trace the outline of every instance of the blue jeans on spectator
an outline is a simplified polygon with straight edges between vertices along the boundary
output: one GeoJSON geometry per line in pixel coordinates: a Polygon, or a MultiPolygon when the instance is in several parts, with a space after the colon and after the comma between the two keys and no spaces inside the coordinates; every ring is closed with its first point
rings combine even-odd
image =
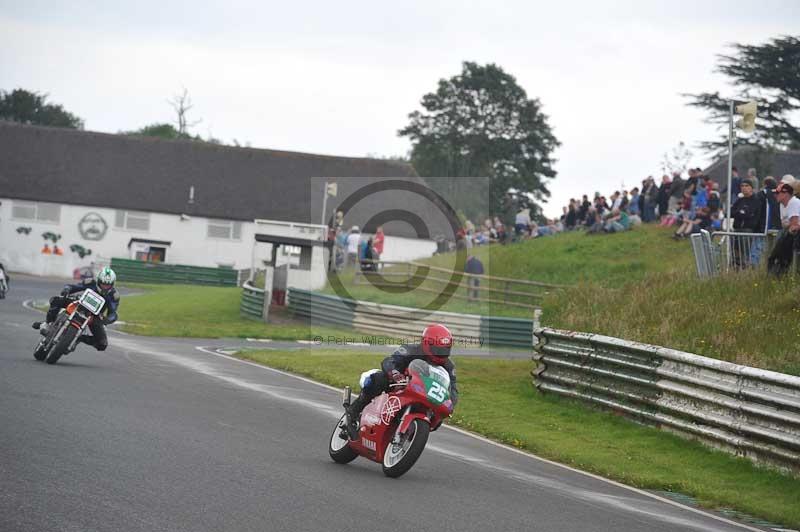
{"type": "Polygon", "coordinates": [[[757,238],[759,237],[753,239],[750,249],[749,262],[752,267],[758,267],[763,253],[764,245],[764,241],[766,237],[757,238]]]}

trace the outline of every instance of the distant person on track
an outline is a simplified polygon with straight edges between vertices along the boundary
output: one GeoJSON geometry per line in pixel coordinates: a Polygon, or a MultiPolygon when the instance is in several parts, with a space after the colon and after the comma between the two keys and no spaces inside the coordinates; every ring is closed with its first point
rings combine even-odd
{"type": "Polygon", "coordinates": [[[478,276],[484,275],[484,267],[481,261],[476,256],[470,255],[466,261],[464,270],[466,274],[471,274],[468,279],[468,287],[467,289],[469,301],[478,301],[480,296],[479,291],[480,283],[480,279],[478,276]]]}

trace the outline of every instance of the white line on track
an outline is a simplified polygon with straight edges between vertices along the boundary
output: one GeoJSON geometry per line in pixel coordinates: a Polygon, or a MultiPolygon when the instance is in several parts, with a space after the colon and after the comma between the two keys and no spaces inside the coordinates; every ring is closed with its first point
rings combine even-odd
{"type": "MultiPolygon", "coordinates": [[[[605,482],[620,488],[705,517],[746,530],[756,532],[762,532],[762,528],[756,528],[676,502],[649,492],[642,490],[587,472],[562,464],[548,460],[538,456],[491,440],[459,428],[447,425],[442,425],[443,429],[451,430],[468,437],[473,438],[485,443],[517,454],[532,459],[594,479],[605,482]]],[[[262,370],[279,374],[334,391],[341,393],[340,389],[293,374],[249,361],[240,359],[227,354],[196,345],[195,349],[204,353],[259,368],[262,370]]],[[[428,446],[433,450],[447,454],[453,454],[437,446],[428,446]]],[[[496,466],[490,468],[503,470],[511,476],[519,476],[519,472],[507,471],[496,466]]],[[[613,498],[606,496],[604,502],[614,505],[618,505],[613,498]]],[[[625,509],[641,513],[649,513],[626,505],[625,509]]],[[[484,460],[468,460],[477,464],[485,465],[484,460]]]]}

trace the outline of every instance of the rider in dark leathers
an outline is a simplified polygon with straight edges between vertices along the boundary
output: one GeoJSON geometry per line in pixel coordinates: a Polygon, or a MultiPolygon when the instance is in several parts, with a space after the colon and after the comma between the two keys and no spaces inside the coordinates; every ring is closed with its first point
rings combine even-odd
{"type": "Polygon", "coordinates": [[[67,297],[75,293],[90,289],[104,297],[105,304],[101,313],[105,312],[106,316],[104,319],[95,319],[88,325],[92,335],[85,334],[80,336],[79,341],[92,346],[99,351],[104,351],[108,345],[108,340],[105,325],[113,323],[118,319],[117,311],[120,301],[120,296],[114,285],[116,276],[112,269],[105,267],[98,275],[96,279],[88,280],[82,283],[66,285],[59,296],[52,297],[44,326],[41,321],[33,322],[33,329],[39,329],[42,334],[47,334],[47,328],[57,317],[60,309],[65,308],[71,300],[67,297]]]}
{"type": "Polygon", "coordinates": [[[449,357],[452,345],[452,336],[450,332],[444,325],[436,324],[425,328],[421,344],[409,344],[400,346],[393,354],[383,360],[381,367],[382,371],[369,374],[364,380],[360,394],[346,409],[347,418],[347,430],[351,439],[357,439],[358,429],[358,419],[364,407],[371,402],[373,398],[390,389],[390,383],[402,380],[405,376],[405,371],[411,362],[416,359],[421,359],[431,364],[441,366],[447,371],[450,378],[450,397],[453,408],[459,399],[456,384],[455,366],[449,357]]]}

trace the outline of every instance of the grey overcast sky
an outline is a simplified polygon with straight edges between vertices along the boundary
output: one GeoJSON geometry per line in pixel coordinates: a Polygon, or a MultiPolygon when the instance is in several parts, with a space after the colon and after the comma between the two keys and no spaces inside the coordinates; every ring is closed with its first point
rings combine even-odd
{"type": "MultiPolygon", "coordinates": [[[[662,155],[682,141],[692,144],[715,135],[700,111],[686,107],[680,93],[718,90],[734,94],[721,75],[713,73],[717,54],[726,52],[730,42],[757,43],[800,29],[800,1],[770,0],[745,3],[694,0],[644,1],[473,2],[463,1],[345,2],[189,1],[75,2],[0,0],[0,89],[22,88],[42,92],[85,120],[87,130],[115,132],[175,118],[167,100],[186,87],[194,104],[191,119],[203,119],[193,132],[257,147],[349,156],[406,154],[410,142],[396,135],[425,93],[435,90],[437,80],[459,73],[463,60],[497,64],[515,77],[530,97],[539,98],[562,147],[556,152],[558,177],[549,185],[553,195],[544,212],[555,216],[570,198],[597,190],[606,193],[659,173],[662,155]]],[[[693,165],[703,166],[708,160],[696,149],[693,165]]]]}

